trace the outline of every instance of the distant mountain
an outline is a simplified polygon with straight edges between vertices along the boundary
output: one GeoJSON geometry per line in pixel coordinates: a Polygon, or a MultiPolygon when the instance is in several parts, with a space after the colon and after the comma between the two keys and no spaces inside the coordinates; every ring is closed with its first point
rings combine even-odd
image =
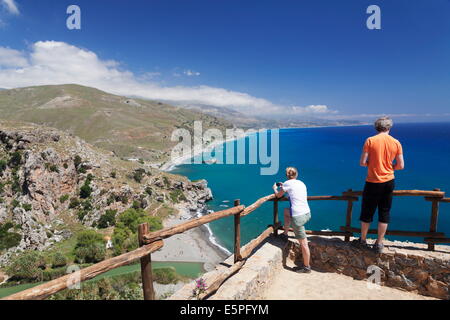
{"type": "Polygon", "coordinates": [[[285,128],[306,127],[329,126],[352,125],[364,124],[363,122],[355,120],[330,120],[309,118],[307,119],[301,119],[300,117],[294,118],[289,118],[287,115],[284,119],[279,117],[268,118],[270,116],[250,116],[230,108],[196,104],[179,104],[178,106],[191,110],[193,110],[207,114],[215,117],[224,119],[232,123],[237,127],[246,129],[251,128],[285,128]]]}
{"type": "Polygon", "coordinates": [[[25,121],[65,130],[77,136],[98,147],[112,151],[119,156],[127,158],[142,158],[157,162],[163,162],[170,156],[169,151],[177,142],[170,141],[173,130],[177,128],[185,128],[192,131],[194,120],[203,120],[203,129],[214,128],[222,129],[233,126],[230,122],[193,110],[189,110],[160,102],[131,98],[110,94],[93,88],[76,85],[57,85],[53,86],[41,86],[4,90],[0,92],[0,118],[8,120],[25,121]]]}

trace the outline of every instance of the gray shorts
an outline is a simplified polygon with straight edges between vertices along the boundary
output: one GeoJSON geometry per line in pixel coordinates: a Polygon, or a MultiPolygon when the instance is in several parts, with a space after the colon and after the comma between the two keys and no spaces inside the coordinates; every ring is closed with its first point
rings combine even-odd
{"type": "Polygon", "coordinates": [[[311,213],[307,213],[307,214],[300,215],[291,217],[291,225],[294,231],[295,237],[297,239],[304,239],[306,238],[306,234],[304,225],[311,219],[311,213]]]}

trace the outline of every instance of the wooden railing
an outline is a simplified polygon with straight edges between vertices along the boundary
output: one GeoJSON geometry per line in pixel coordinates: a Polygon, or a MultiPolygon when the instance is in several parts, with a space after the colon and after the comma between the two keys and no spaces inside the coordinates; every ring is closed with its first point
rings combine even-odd
{"type": "MultiPolygon", "coordinates": [[[[272,194],[261,198],[248,207],[241,205],[239,200],[234,200],[234,207],[206,215],[169,228],[149,233],[148,224],[139,224],[138,233],[140,247],[133,251],[114,257],[80,270],[76,278],[80,282],[91,279],[112,269],[129,264],[134,261],[140,259],[144,298],[146,300],[155,300],[152,272],[151,253],[164,247],[163,240],[172,236],[228,216],[234,216],[234,264],[214,278],[208,280],[206,292],[202,294],[200,298],[206,298],[215,292],[225,280],[238,271],[245,263],[247,259],[260,244],[271,235],[278,236],[278,230],[282,228],[278,218],[279,214],[279,202],[288,201],[287,198],[277,198],[272,194]],[[268,201],[273,202],[273,223],[257,237],[241,248],[241,218],[249,214],[268,201]]],[[[450,203],[450,198],[444,198],[445,193],[437,189],[432,191],[412,190],[394,190],[394,196],[423,196],[428,201],[432,202],[430,225],[429,231],[410,231],[388,230],[387,235],[424,237],[429,250],[434,250],[434,243],[450,243],[450,238],[446,238],[444,233],[437,232],[437,228],[439,208],[439,203],[450,203]]],[[[343,236],[345,241],[349,241],[353,233],[359,233],[360,229],[351,226],[353,208],[353,204],[363,192],[348,190],[340,196],[308,196],[309,201],[327,200],[334,201],[347,201],[347,206],[345,224],[339,231],[305,231],[310,235],[333,236],[343,236]]],[[[3,300],[12,300],[45,299],[51,295],[67,288],[73,284],[73,274],[70,274],[9,296],[3,300]]],[[[375,234],[378,230],[369,230],[369,234],[375,234]]]]}

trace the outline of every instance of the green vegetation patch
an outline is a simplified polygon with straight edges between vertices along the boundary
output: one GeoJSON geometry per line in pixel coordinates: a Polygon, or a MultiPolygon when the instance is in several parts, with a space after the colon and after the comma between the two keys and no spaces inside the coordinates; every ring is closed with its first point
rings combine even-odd
{"type": "Polygon", "coordinates": [[[7,222],[3,224],[0,224],[0,252],[2,251],[10,248],[19,245],[19,244],[21,240],[21,235],[18,233],[12,232],[9,230],[14,229],[14,224],[11,222],[7,222]]]}
{"type": "Polygon", "coordinates": [[[148,216],[142,209],[135,209],[131,208],[124,211],[118,216],[112,239],[114,248],[114,252],[116,255],[136,249],[138,246],[137,230],[139,224],[148,223],[150,231],[154,231],[162,229],[162,222],[161,218],[148,216]]]}

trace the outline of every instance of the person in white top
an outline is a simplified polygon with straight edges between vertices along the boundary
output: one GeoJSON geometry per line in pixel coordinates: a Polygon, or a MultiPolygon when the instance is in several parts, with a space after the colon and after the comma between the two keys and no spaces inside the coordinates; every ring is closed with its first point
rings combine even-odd
{"type": "Polygon", "coordinates": [[[286,192],[289,196],[290,204],[290,208],[286,208],[284,211],[284,232],[282,236],[287,237],[288,235],[289,225],[292,225],[294,231],[295,237],[299,242],[301,246],[304,266],[300,268],[296,268],[296,272],[307,273],[311,272],[310,259],[310,253],[306,234],[304,225],[310,220],[311,216],[310,209],[307,200],[307,187],[303,182],[297,179],[298,175],[297,169],[293,167],[288,167],[286,170],[287,181],[281,184],[274,183],[273,188],[276,198],[282,197],[286,192]]]}

